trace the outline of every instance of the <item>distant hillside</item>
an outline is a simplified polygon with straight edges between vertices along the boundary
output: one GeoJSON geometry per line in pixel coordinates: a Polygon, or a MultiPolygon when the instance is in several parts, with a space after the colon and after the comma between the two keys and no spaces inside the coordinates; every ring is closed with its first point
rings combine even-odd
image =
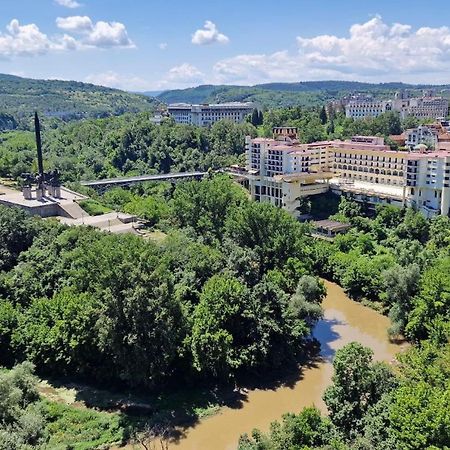
{"type": "Polygon", "coordinates": [[[450,89],[450,85],[435,86],[427,85],[414,85],[397,82],[375,84],[369,83],[346,81],[309,81],[294,83],[272,83],[250,86],[204,85],[186,89],[165,91],[156,98],[166,103],[182,102],[193,103],[204,103],[234,101],[250,101],[260,106],[269,108],[293,106],[297,105],[310,106],[319,105],[330,100],[340,98],[349,93],[357,91],[371,93],[377,97],[390,97],[399,89],[408,89],[417,90],[434,87],[437,91],[444,89],[450,89]]]}
{"type": "Polygon", "coordinates": [[[57,117],[67,120],[85,118],[85,117],[96,118],[118,115],[128,112],[140,112],[154,109],[158,101],[140,94],[135,94],[91,84],[71,81],[49,80],[37,80],[8,75],[0,74],[0,113],[9,114],[20,120],[26,119],[35,110],[49,117],[57,117]]]}

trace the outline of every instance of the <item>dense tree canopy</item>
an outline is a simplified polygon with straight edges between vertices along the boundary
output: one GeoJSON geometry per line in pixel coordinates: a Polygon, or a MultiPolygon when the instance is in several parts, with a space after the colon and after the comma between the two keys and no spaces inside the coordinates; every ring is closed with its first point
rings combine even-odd
{"type": "MultiPolygon", "coordinates": [[[[256,129],[250,123],[236,124],[230,121],[218,121],[210,129],[187,125],[179,125],[168,119],[159,126],[151,123],[151,113],[132,114],[126,114],[121,116],[63,124],[54,129],[46,128],[43,133],[44,163],[48,169],[58,168],[65,182],[119,176],[124,174],[132,175],[214,169],[225,167],[240,161],[244,152],[245,135],[256,136],[256,129]]],[[[26,131],[5,132],[0,138],[0,176],[11,176],[16,179],[22,172],[29,172],[34,170],[35,150],[33,134],[26,131]]]]}

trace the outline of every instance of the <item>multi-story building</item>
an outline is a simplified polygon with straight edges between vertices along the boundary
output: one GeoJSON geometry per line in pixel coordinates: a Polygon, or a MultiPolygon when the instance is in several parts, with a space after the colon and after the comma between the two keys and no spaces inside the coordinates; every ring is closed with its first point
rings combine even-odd
{"type": "Polygon", "coordinates": [[[437,145],[438,141],[438,133],[436,129],[431,127],[425,126],[419,126],[419,127],[406,130],[405,133],[405,145],[409,147],[411,151],[418,145],[423,144],[430,148],[435,149],[437,145]]]}
{"type": "Polygon", "coordinates": [[[448,99],[440,97],[429,97],[413,98],[403,95],[396,95],[395,99],[391,100],[356,99],[347,101],[345,107],[346,117],[350,117],[354,119],[361,119],[369,117],[376,117],[388,111],[397,111],[402,118],[412,116],[420,119],[431,118],[437,119],[447,117],[449,109],[449,103],[448,99]]]}
{"type": "Polygon", "coordinates": [[[273,138],[246,138],[247,169],[249,176],[249,187],[252,198],[258,201],[267,202],[286,209],[297,217],[300,204],[300,197],[322,193],[328,190],[327,180],[333,177],[332,166],[332,154],[326,150],[332,142],[318,142],[311,144],[300,144],[296,138],[296,128],[275,128],[273,138]]]}
{"type": "Polygon", "coordinates": [[[407,188],[406,197],[406,204],[417,208],[423,212],[426,216],[432,216],[438,213],[445,215],[449,215],[450,211],[450,152],[446,151],[436,151],[438,152],[426,153],[412,152],[408,154],[406,174],[406,184],[407,188]]]}
{"type": "Polygon", "coordinates": [[[356,119],[360,119],[370,117],[377,117],[382,114],[388,111],[392,111],[392,103],[389,101],[379,101],[367,99],[360,100],[358,99],[356,100],[351,100],[345,105],[345,109],[346,117],[356,119]]]}
{"type": "Polygon", "coordinates": [[[192,104],[180,103],[170,104],[168,107],[168,112],[174,119],[176,123],[197,125],[200,126],[209,126],[220,120],[229,120],[236,123],[241,123],[245,120],[246,116],[252,112],[254,106],[250,103],[246,103],[232,102],[231,103],[213,104],[192,104]]]}
{"type": "Polygon", "coordinates": [[[381,137],[356,136],[346,141],[328,141],[309,144],[300,144],[291,129],[275,129],[273,139],[246,137],[247,161],[247,178],[252,198],[258,201],[269,202],[285,209],[298,218],[301,198],[326,192],[330,189],[337,194],[350,196],[357,200],[371,204],[386,203],[398,206],[415,206],[428,217],[438,214],[449,215],[450,201],[450,151],[444,150],[428,152],[425,146],[416,146],[414,151],[391,150],[381,137]]]}
{"type": "Polygon", "coordinates": [[[384,139],[379,137],[355,136],[350,141],[335,141],[330,149],[334,157],[334,170],[338,177],[352,181],[362,181],[370,183],[397,186],[402,186],[404,183],[404,173],[406,165],[407,152],[401,151],[392,151],[389,146],[384,144],[384,139]]]}
{"type": "Polygon", "coordinates": [[[401,110],[400,113],[402,117],[408,116],[412,116],[420,119],[427,118],[432,118],[436,119],[441,118],[446,118],[448,114],[449,108],[449,100],[441,97],[424,97],[422,98],[413,98],[409,100],[409,105],[405,110],[401,110]]]}

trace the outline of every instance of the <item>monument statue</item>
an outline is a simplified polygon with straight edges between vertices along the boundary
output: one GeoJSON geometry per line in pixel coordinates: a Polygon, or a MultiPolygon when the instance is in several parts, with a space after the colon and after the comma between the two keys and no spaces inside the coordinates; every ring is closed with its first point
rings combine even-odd
{"type": "Polygon", "coordinates": [[[39,118],[37,112],[35,112],[34,121],[37,153],[38,173],[34,175],[27,173],[22,173],[21,178],[24,198],[28,199],[32,199],[31,189],[32,185],[36,184],[36,199],[40,200],[44,197],[47,189],[49,196],[60,197],[61,190],[60,175],[58,170],[56,169],[48,173],[44,172],[43,156],[42,151],[41,131],[39,118]]]}

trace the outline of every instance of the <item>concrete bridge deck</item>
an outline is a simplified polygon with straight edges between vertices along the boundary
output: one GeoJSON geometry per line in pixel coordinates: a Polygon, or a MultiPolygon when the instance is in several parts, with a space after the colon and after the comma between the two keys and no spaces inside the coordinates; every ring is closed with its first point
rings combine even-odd
{"type": "Polygon", "coordinates": [[[175,181],[185,179],[197,179],[201,178],[207,174],[207,172],[197,171],[195,172],[188,172],[172,173],[149,175],[145,175],[104,179],[89,181],[82,181],[81,185],[97,189],[103,189],[114,186],[127,186],[141,182],[152,181],[175,181]]]}

